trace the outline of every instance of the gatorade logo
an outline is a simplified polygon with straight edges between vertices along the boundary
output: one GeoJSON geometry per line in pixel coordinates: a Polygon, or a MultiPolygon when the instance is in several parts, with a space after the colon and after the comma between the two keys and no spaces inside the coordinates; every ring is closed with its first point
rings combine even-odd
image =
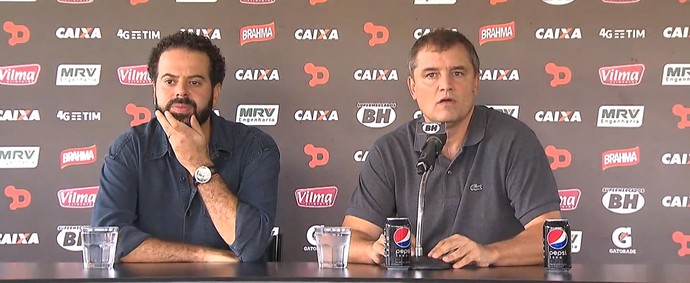
{"type": "Polygon", "coordinates": [[[329,162],[329,153],[327,149],[322,147],[317,147],[312,144],[306,144],[303,149],[305,154],[311,157],[311,159],[308,164],[309,167],[312,168],[324,166],[329,162]]]}
{"type": "Polygon", "coordinates": [[[372,36],[368,42],[369,46],[373,46],[381,44],[385,44],[389,38],[389,32],[387,27],[380,25],[376,25],[371,22],[366,22],[363,27],[364,31],[372,36]]]}
{"type": "Polygon", "coordinates": [[[16,187],[11,185],[4,188],[4,192],[6,196],[12,199],[12,201],[9,205],[9,210],[16,210],[21,208],[25,208],[29,206],[31,202],[31,194],[28,190],[16,188],[16,187]]]}
{"type": "Polygon", "coordinates": [[[145,107],[140,107],[132,103],[128,103],[125,109],[126,113],[132,116],[133,118],[129,125],[132,127],[137,126],[149,122],[151,119],[151,113],[149,109],[145,107]]]}
{"type": "Polygon", "coordinates": [[[410,247],[411,241],[411,233],[408,227],[401,227],[395,230],[393,237],[395,243],[398,247],[402,248],[406,248],[410,247]]]}
{"type": "Polygon", "coordinates": [[[566,85],[570,83],[572,75],[571,70],[567,67],[563,66],[559,66],[553,63],[548,63],[545,67],[545,71],[549,74],[553,76],[553,78],[550,83],[551,87],[556,87],[562,85],[566,85]]]}
{"type": "Polygon", "coordinates": [[[18,44],[22,44],[28,42],[30,38],[30,30],[27,26],[23,25],[16,24],[10,21],[3,22],[3,30],[11,35],[8,41],[9,46],[14,46],[18,44]]]}
{"type": "Polygon", "coordinates": [[[318,85],[326,84],[329,79],[329,70],[325,67],[321,66],[317,66],[311,63],[304,64],[304,70],[306,74],[311,75],[311,78],[308,83],[310,87],[314,87],[318,85]]]}
{"type": "Polygon", "coordinates": [[[549,246],[551,248],[559,250],[565,248],[568,242],[567,234],[566,233],[564,229],[560,228],[554,228],[548,232],[547,237],[547,242],[549,246]]]}

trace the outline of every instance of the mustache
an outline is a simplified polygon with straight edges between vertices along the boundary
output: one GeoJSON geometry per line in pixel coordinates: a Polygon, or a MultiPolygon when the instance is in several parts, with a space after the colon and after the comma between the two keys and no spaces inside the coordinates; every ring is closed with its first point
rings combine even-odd
{"type": "Polygon", "coordinates": [[[169,110],[172,106],[173,104],[177,103],[181,104],[185,104],[193,106],[196,110],[196,104],[194,101],[187,97],[176,97],[168,102],[166,106],[166,110],[169,110]]]}

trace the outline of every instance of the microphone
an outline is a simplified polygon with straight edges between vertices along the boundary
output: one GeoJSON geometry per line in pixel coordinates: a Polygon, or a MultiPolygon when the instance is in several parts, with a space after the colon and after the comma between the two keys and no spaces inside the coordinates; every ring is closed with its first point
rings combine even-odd
{"type": "Polygon", "coordinates": [[[421,150],[418,162],[416,166],[418,174],[422,175],[420,183],[418,201],[415,250],[415,256],[411,258],[410,269],[417,270],[449,269],[453,267],[442,260],[431,258],[423,254],[422,242],[423,234],[423,226],[422,222],[424,211],[426,185],[428,178],[441,151],[446,142],[447,138],[445,123],[436,123],[420,122],[417,126],[417,132],[416,141],[426,140],[421,150]]]}
{"type": "Polygon", "coordinates": [[[434,164],[447,140],[447,136],[445,127],[445,123],[427,122],[421,122],[417,124],[417,135],[423,135],[426,137],[426,141],[422,148],[418,161],[416,165],[417,173],[421,175],[426,172],[433,170],[434,164]]]}

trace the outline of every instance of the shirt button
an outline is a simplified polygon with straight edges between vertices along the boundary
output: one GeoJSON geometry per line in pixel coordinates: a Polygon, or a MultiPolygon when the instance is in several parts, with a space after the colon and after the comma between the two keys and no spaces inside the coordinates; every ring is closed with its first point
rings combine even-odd
{"type": "Polygon", "coordinates": [[[187,216],[190,216],[191,215],[191,211],[189,209],[186,213],[187,216]]]}
{"type": "Polygon", "coordinates": [[[448,170],[447,173],[447,175],[451,175],[453,172],[450,170],[448,170]]]}
{"type": "Polygon", "coordinates": [[[185,176],[181,176],[183,177],[180,177],[180,182],[185,182],[186,181],[186,177],[185,176]]]}

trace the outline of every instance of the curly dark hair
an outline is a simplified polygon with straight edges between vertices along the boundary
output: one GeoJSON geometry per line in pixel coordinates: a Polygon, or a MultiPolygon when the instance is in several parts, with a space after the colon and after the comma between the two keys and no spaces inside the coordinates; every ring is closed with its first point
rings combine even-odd
{"type": "Polygon", "coordinates": [[[152,49],[148,61],[148,72],[151,79],[155,84],[158,73],[158,65],[161,54],[169,49],[180,48],[193,51],[199,51],[204,53],[210,58],[210,70],[209,70],[211,85],[216,86],[219,82],[221,85],[225,77],[226,68],[225,59],[222,55],[219,48],[212,43],[210,39],[204,36],[185,31],[180,31],[167,36],[161,39],[157,46],[152,49]]]}

